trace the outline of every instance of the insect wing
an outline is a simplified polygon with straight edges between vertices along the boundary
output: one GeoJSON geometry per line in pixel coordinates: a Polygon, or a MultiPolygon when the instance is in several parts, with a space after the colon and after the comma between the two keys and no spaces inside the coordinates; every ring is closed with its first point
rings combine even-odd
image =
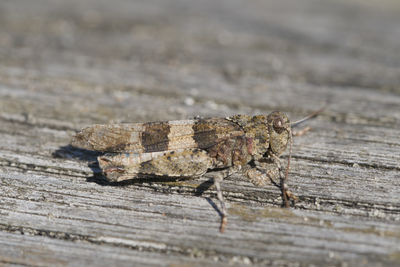
{"type": "Polygon", "coordinates": [[[235,136],[240,136],[244,134],[243,130],[236,124],[223,118],[214,119],[188,120],[184,120],[161,122],[137,123],[123,124],[95,125],[85,128],[74,137],[72,143],[74,146],[86,149],[107,152],[128,152],[143,153],[183,149],[197,148],[206,149],[222,141],[235,136]]]}

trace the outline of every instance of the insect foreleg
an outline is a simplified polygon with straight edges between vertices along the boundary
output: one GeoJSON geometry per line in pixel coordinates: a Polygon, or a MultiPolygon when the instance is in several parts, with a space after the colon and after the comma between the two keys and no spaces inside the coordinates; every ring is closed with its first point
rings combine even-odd
{"type": "MultiPolygon", "coordinates": [[[[279,171],[280,185],[281,190],[282,194],[283,204],[285,207],[289,207],[290,206],[289,201],[291,199],[295,201],[298,199],[292,192],[288,190],[288,187],[286,183],[288,169],[284,172],[283,171],[280,159],[279,157],[273,154],[271,154],[271,157],[273,161],[276,165],[279,171]]],[[[289,166],[285,167],[287,168],[289,168],[289,166]]]]}

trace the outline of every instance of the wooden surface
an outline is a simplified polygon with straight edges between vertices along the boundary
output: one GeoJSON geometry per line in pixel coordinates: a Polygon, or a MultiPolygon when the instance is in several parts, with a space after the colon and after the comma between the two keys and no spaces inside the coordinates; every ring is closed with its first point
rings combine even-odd
{"type": "Polygon", "coordinates": [[[275,1],[253,0],[198,1],[56,0],[5,0],[0,2],[0,198],[0,265],[77,266],[86,264],[99,266],[166,265],[174,266],[235,265],[339,265],[343,266],[372,265],[400,265],[400,5],[396,0],[275,1]],[[286,112],[293,121],[325,105],[327,109],[317,118],[304,124],[312,127],[311,133],[295,139],[289,185],[300,200],[293,209],[280,209],[280,192],[274,185],[259,189],[240,176],[229,177],[222,185],[228,203],[229,221],[225,235],[218,232],[219,218],[215,205],[215,192],[208,178],[184,181],[153,181],[112,185],[103,181],[95,164],[95,153],[87,153],[68,146],[73,134],[82,127],[95,123],[152,121],[191,118],[195,116],[224,116],[234,114],[257,114],[280,110],[286,112]]]}

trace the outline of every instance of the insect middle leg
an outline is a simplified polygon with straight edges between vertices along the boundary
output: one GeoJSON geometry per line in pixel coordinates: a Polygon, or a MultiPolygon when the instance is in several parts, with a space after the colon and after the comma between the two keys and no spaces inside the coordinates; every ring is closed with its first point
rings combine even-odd
{"type": "Polygon", "coordinates": [[[282,192],[282,196],[284,204],[287,208],[288,199],[293,199],[291,200],[295,201],[299,199],[289,190],[285,180],[285,175],[282,169],[281,163],[279,158],[272,156],[272,161],[268,162],[255,162],[256,167],[250,169],[245,173],[249,179],[254,185],[261,186],[265,186],[271,183],[280,188],[282,192]]]}
{"type": "MultiPolygon", "coordinates": [[[[165,151],[161,152],[145,153],[140,154],[135,153],[108,154],[98,157],[99,165],[107,179],[111,181],[117,182],[134,178],[140,175],[148,175],[174,177],[180,178],[199,177],[205,174],[208,169],[212,169],[214,165],[213,159],[208,155],[206,151],[199,149],[182,149],[184,150],[165,151]]],[[[227,211],[221,188],[221,183],[223,179],[242,169],[240,165],[235,166],[226,169],[213,172],[209,174],[214,178],[214,182],[217,192],[217,197],[221,206],[221,220],[220,231],[223,232],[227,223],[227,211]]]]}

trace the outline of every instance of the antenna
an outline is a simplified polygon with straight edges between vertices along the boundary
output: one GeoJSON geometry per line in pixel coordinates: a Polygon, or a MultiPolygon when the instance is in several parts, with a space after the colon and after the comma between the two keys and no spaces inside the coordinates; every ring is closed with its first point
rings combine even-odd
{"type": "Polygon", "coordinates": [[[316,116],[325,110],[326,106],[325,106],[320,109],[314,112],[299,120],[291,123],[291,127],[297,127],[297,126],[305,121],[310,119],[316,116]]]}

